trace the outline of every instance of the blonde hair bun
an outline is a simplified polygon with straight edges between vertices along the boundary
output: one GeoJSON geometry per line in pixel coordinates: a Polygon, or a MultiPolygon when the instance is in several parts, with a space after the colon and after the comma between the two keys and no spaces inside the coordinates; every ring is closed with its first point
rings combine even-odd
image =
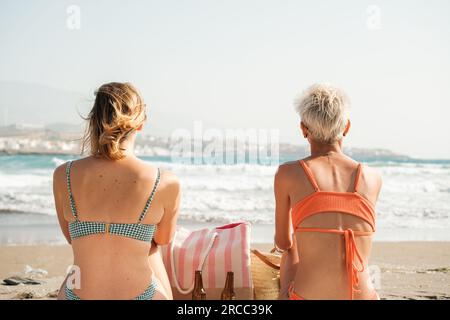
{"type": "Polygon", "coordinates": [[[146,107],[140,94],[136,88],[130,83],[121,83],[113,82],[102,85],[95,93],[96,97],[94,104],[87,118],[88,124],[83,141],[83,152],[86,145],[90,145],[90,154],[103,157],[112,160],[119,160],[125,157],[120,145],[130,134],[141,126],[146,121],[146,107]]]}

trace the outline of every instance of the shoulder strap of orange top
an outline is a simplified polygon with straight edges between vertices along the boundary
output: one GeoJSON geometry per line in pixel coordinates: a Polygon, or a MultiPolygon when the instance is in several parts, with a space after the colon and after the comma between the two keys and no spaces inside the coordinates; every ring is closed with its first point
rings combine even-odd
{"type": "Polygon", "coordinates": [[[319,191],[319,188],[317,183],[311,171],[304,161],[305,160],[301,160],[299,161],[302,167],[310,182],[315,190],[315,191],[319,191]]]}
{"type": "Polygon", "coordinates": [[[359,184],[362,168],[362,166],[360,162],[358,165],[356,174],[354,184],[354,192],[357,192],[357,189],[359,184]]]}

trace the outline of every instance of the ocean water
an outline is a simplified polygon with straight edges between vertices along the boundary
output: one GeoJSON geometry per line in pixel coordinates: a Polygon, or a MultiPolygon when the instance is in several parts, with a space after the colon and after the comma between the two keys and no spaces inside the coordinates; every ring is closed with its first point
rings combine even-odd
{"type": "MultiPolygon", "coordinates": [[[[214,226],[242,220],[249,221],[264,234],[274,222],[273,178],[277,166],[239,164],[230,166],[222,165],[192,165],[171,162],[169,158],[155,157],[143,157],[143,159],[165,169],[171,170],[180,177],[183,192],[181,206],[180,219],[189,224],[214,226]]],[[[450,241],[450,161],[428,161],[422,160],[398,161],[384,160],[364,162],[378,169],[383,177],[383,187],[377,208],[377,219],[378,240],[441,240],[450,241]]],[[[40,240],[44,242],[58,242],[63,240],[58,229],[53,202],[52,189],[52,174],[55,167],[74,157],[66,156],[38,155],[1,155],[0,160],[0,243],[26,243],[40,240]]]]}

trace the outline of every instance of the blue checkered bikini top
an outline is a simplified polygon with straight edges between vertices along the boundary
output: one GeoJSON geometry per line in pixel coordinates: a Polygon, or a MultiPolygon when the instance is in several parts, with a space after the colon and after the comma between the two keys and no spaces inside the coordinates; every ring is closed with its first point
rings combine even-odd
{"type": "Polygon", "coordinates": [[[69,232],[72,240],[82,237],[95,234],[113,234],[147,242],[152,242],[153,236],[157,226],[153,224],[141,224],[146,215],[148,210],[150,207],[154,196],[160,181],[161,173],[158,167],[157,177],[153,189],[137,222],[138,223],[109,223],[101,222],[81,221],[79,220],[74,198],[71,188],[71,180],[70,176],[72,161],[68,161],[66,168],[67,185],[71,210],[76,221],[69,221],[69,232]]]}

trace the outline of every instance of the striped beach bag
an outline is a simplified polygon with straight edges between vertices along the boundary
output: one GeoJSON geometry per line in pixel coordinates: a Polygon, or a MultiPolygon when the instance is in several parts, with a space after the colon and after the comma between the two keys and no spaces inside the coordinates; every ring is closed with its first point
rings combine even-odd
{"type": "Polygon", "coordinates": [[[168,245],[160,247],[164,262],[171,284],[174,300],[187,300],[191,299],[191,295],[194,287],[195,270],[201,270],[207,300],[219,300],[224,286],[227,272],[234,271],[234,290],[236,294],[236,299],[248,300],[253,298],[253,292],[251,274],[250,239],[250,227],[249,223],[241,222],[211,229],[207,228],[195,231],[190,231],[184,228],[178,228],[173,241],[168,245]]]}

